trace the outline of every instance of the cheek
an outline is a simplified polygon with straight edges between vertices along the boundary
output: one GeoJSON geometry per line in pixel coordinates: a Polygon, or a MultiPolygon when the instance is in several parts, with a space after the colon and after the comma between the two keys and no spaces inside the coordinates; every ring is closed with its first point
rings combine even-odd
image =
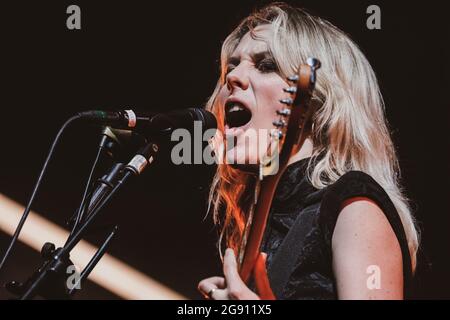
{"type": "Polygon", "coordinates": [[[269,78],[267,78],[260,82],[255,88],[255,97],[258,108],[257,113],[259,119],[265,123],[271,123],[277,118],[276,111],[280,109],[281,106],[279,100],[285,97],[283,90],[283,88],[287,87],[286,83],[277,75],[274,75],[269,78]]]}

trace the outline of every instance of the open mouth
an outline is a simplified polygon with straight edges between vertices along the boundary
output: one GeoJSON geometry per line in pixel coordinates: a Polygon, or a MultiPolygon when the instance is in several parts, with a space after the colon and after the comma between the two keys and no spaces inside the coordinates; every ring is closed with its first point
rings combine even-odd
{"type": "Polygon", "coordinates": [[[252,116],[252,112],[241,103],[236,101],[230,101],[225,104],[225,125],[229,128],[236,128],[241,127],[247,124],[251,120],[252,116]]]}

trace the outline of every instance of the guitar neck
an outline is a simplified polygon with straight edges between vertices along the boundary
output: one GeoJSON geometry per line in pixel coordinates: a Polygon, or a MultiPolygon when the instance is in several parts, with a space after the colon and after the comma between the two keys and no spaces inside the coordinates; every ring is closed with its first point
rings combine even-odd
{"type": "Polygon", "coordinates": [[[285,168],[285,166],[279,170],[278,174],[266,177],[261,183],[259,195],[253,216],[259,218],[254,219],[246,241],[245,251],[240,269],[240,276],[245,283],[249,282],[252,271],[254,267],[260,251],[260,248],[270,212],[270,208],[272,204],[273,197],[275,193],[278,182],[285,168]]]}

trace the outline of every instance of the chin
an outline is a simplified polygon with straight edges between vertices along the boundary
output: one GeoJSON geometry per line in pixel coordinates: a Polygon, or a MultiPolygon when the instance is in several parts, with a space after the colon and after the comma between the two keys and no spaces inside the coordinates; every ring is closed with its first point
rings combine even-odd
{"type": "Polygon", "coordinates": [[[226,153],[227,164],[236,169],[246,172],[253,173],[258,173],[259,164],[259,158],[256,152],[249,154],[245,150],[244,148],[234,148],[226,153]]]}

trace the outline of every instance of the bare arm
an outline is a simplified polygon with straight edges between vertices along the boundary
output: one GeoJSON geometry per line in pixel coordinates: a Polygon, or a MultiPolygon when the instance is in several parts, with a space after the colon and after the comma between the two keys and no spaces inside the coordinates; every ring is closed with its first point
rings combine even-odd
{"type": "Polygon", "coordinates": [[[395,234],[381,209],[371,200],[358,198],[343,207],[338,218],[332,239],[333,269],[336,279],[338,295],[339,299],[403,299],[403,270],[401,249],[395,234]]]}

